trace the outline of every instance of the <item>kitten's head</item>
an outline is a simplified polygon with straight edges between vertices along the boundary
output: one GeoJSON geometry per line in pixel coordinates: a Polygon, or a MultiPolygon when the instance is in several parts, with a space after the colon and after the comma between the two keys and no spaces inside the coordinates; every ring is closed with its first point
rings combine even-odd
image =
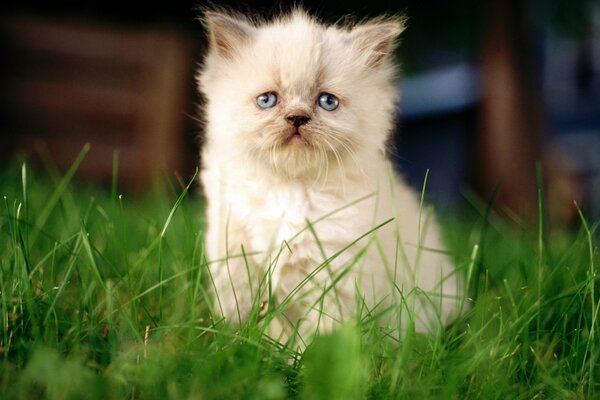
{"type": "Polygon", "coordinates": [[[294,177],[319,176],[325,169],[348,166],[359,161],[362,155],[383,151],[393,125],[393,115],[397,92],[393,84],[396,70],[392,55],[397,37],[403,29],[402,19],[371,20],[351,27],[322,25],[302,11],[296,11],[269,23],[256,23],[243,17],[215,12],[206,12],[204,18],[209,36],[209,50],[198,78],[199,85],[207,100],[206,120],[208,144],[250,159],[278,173],[294,177]]]}

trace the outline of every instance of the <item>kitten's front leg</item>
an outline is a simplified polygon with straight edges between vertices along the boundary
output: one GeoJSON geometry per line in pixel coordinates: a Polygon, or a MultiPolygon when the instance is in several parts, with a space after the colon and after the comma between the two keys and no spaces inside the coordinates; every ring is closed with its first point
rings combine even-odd
{"type": "Polygon", "coordinates": [[[231,213],[232,207],[226,200],[225,189],[219,186],[220,179],[216,179],[210,170],[205,170],[202,176],[205,187],[220,188],[210,191],[207,213],[208,227],[205,238],[205,244],[209,262],[208,271],[210,275],[208,282],[209,290],[212,295],[212,308],[215,316],[224,318],[226,323],[238,327],[248,319],[254,302],[258,293],[260,274],[259,268],[251,253],[251,249],[242,247],[250,245],[249,235],[244,224],[231,213]]]}
{"type": "Polygon", "coordinates": [[[255,264],[242,245],[246,240],[247,234],[242,224],[238,223],[234,218],[224,217],[223,210],[220,203],[216,202],[209,204],[209,224],[205,239],[207,253],[210,258],[208,271],[210,275],[208,284],[213,298],[213,311],[216,316],[223,317],[227,323],[238,327],[248,319],[254,299],[257,294],[259,274],[255,264]]]}
{"type": "Polygon", "coordinates": [[[258,297],[258,290],[257,277],[253,275],[251,267],[242,256],[235,256],[213,264],[209,268],[212,280],[213,288],[213,311],[218,315],[222,316],[228,324],[238,327],[248,319],[254,302],[258,297]]]}

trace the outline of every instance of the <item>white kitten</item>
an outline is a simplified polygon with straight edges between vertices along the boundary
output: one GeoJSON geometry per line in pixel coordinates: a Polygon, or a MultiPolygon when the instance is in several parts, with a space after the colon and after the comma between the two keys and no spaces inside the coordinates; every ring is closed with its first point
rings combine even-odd
{"type": "Polygon", "coordinates": [[[198,77],[199,87],[207,99],[205,142],[203,146],[201,179],[208,202],[208,229],[205,241],[216,298],[214,309],[233,325],[247,320],[253,307],[277,310],[268,314],[268,333],[283,341],[295,332],[305,339],[319,330],[331,330],[343,320],[370,314],[382,324],[405,330],[412,315],[417,331],[432,331],[450,322],[457,312],[462,294],[450,260],[443,254],[435,218],[425,210],[421,212],[418,198],[393,171],[386,156],[386,145],[393,129],[395,103],[398,96],[394,83],[396,69],[392,55],[397,37],[404,30],[401,19],[376,19],[350,27],[322,25],[300,10],[272,21],[257,23],[243,17],[207,11],[204,20],[209,33],[210,48],[198,77]]]}

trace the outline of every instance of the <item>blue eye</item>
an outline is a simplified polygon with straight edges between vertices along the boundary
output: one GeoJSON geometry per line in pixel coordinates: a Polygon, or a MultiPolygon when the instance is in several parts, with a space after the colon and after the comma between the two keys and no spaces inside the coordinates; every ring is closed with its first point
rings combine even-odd
{"type": "Polygon", "coordinates": [[[257,105],[261,108],[265,109],[274,107],[278,102],[278,98],[276,93],[272,92],[267,92],[258,96],[256,100],[257,105]]]}
{"type": "Polygon", "coordinates": [[[320,94],[317,100],[317,104],[322,108],[327,111],[332,111],[338,108],[339,104],[339,101],[337,97],[329,93],[324,92],[320,94]]]}

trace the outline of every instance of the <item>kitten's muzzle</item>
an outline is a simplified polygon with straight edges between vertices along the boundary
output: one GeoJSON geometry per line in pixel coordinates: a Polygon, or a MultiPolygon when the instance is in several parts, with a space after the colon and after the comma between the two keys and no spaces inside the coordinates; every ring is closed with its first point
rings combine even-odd
{"type": "Polygon", "coordinates": [[[296,128],[297,128],[309,122],[310,118],[309,116],[305,115],[290,115],[285,118],[288,122],[296,128]]]}

